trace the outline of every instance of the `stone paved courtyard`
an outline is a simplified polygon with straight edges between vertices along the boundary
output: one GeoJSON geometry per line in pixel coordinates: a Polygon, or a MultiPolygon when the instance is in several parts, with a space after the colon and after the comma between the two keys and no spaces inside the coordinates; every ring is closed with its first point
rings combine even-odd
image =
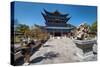
{"type": "Polygon", "coordinates": [[[51,38],[44,44],[43,45],[36,53],[32,55],[30,59],[31,61],[30,65],[37,64],[44,64],[59,63],[65,63],[72,62],[87,61],[93,61],[97,60],[96,56],[94,56],[91,52],[87,54],[91,54],[90,55],[85,57],[85,58],[81,56],[83,54],[82,50],[76,47],[75,43],[73,43],[73,41],[69,38],[51,38]]]}

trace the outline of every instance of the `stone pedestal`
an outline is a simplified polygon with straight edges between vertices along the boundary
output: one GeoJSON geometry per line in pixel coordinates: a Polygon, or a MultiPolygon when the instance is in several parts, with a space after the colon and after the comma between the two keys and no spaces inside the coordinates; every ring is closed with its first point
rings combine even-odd
{"type": "MultiPolygon", "coordinates": [[[[81,60],[87,60],[89,58],[93,58],[94,56],[94,52],[93,54],[94,50],[94,44],[96,44],[96,40],[74,40],[74,42],[78,48],[82,50],[82,52],[78,52],[75,54],[79,57],[80,57],[81,60]]],[[[97,49],[96,47],[95,49],[97,49]]]]}

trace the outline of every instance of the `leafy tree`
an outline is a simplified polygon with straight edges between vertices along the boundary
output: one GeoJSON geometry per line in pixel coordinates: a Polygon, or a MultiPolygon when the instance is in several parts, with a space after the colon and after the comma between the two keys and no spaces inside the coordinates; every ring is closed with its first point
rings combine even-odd
{"type": "Polygon", "coordinates": [[[39,39],[39,37],[42,32],[40,28],[36,26],[34,26],[32,30],[33,32],[33,36],[35,39],[39,39]]]}
{"type": "Polygon", "coordinates": [[[24,24],[19,24],[18,26],[17,24],[16,31],[17,32],[24,34],[25,36],[29,36],[28,35],[30,31],[29,26],[24,24]]]}
{"type": "Polygon", "coordinates": [[[45,32],[41,29],[39,25],[34,25],[33,30],[32,28],[33,34],[33,36],[34,38],[39,40],[43,40],[47,39],[48,35],[47,32],[45,32]]]}
{"type": "Polygon", "coordinates": [[[91,32],[97,32],[97,21],[95,21],[91,26],[91,32]]]}
{"type": "Polygon", "coordinates": [[[86,23],[84,23],[84,27],[89,28],[90,26],[86,23]]]}

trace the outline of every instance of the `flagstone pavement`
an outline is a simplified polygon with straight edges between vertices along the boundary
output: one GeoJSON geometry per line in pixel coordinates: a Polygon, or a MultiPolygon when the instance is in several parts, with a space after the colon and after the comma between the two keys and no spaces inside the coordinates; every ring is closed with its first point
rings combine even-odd
{"type": "Polygon", "coordinates": [[[96,55],[95,57],[92,53],[91,56],[84,59],[83,58],[85,57],[79,56],[82,55],[83,54],[82,50],[77,47],[76,46],[74,42],[69,38],[51,38],[44,44],[43,45],[36,53],[31,56],[30,61],[31,61],[30,65],[37,64],[47,64],[62,63],[76,62],[85,61],[92,61],[97,60],[96,55]],[[77,54],[81,54],[79,55],[77,54]]]}

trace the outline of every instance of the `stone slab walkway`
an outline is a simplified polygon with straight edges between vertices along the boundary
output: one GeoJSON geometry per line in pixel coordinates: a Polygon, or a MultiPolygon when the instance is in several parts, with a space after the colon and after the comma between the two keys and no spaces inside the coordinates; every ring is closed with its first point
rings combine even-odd
{"type": "Polygon", "coordinates": [[[80,58],[75,54],[77,53],[81,53],[82,55],[82,50],[76,47],[76,46],[70,38],[62,38],[52,39],[52,38],[48,40],[36,53],[32,55],[30,59],[31,61],[30,65],[31,64],[49,64],[53,63],[51,64],[58,63],[62,63],[75,62],[82,61],[81,58],[80,58]]]}

